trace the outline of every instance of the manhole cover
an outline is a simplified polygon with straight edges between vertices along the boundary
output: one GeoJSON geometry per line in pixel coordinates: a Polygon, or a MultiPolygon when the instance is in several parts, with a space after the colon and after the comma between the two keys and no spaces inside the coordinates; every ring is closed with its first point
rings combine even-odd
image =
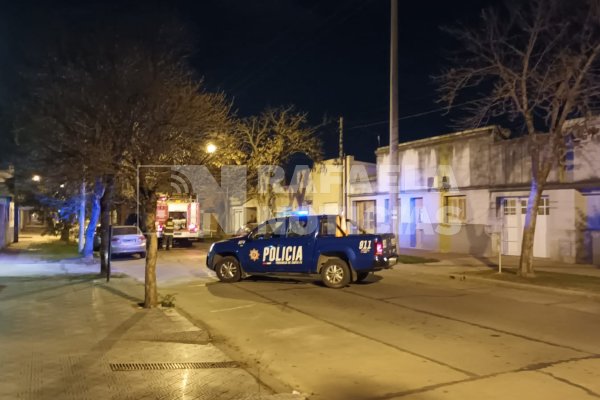
{"type": "Polygon", "coordinates": [[[173,363],[111,363],[110,367],[112,371],[129,371],[152,370],[166,370],[189,369],[203,369],[226,368],[237,368],[238,364],[233,361],[225,361],[223,362],[195,362],[173,363]]]}

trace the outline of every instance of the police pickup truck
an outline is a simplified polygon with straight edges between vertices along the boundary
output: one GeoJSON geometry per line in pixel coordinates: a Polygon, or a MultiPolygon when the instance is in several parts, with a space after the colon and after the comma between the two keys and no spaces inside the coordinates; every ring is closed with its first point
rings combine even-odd
{"type": "Polygon", "coordinates": [[[370,272],[388,268],[395,263],[395,237],[391,234],[350,234],[338,215],[320,215],[318,216],[292,216],[272,219],[259,225],[246,235],[214,243],[211,247],[207,256],[207,267],[215,271],[221,282],[235,282],[249,275],[270,275],[320,277],[325,285],[332,288],[342,288],[350,283],[364,280],[370,272]]]}

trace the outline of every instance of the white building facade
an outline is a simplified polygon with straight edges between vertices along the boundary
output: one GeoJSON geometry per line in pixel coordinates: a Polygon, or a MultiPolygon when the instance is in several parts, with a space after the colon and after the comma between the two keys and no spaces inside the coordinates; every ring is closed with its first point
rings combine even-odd
{"type": "MultiPolygon", "coordinates": [[[[528,145],[525,138],[511,139],[505,130],[493,126],[403,143],[398,146],[400,222],[399,247],[463,253],[479,256],[491,256],[496,254],[519,255],[529,192],[531,167],[528,145]]],[[[533,256],[566,262],[600,262],[600,138],[596,136],[572,144],[565,160],[554,168],[546,186],[538,215],[533,256]]],[[[376,179],[372,179],[370,193],[364,186],[350,185],[352,218],[358,221],[365,221],[378,232],[389,232],[391,225],[389,207],[389,148],[383,147],[376,151],[377,158],[376,179]]]]}

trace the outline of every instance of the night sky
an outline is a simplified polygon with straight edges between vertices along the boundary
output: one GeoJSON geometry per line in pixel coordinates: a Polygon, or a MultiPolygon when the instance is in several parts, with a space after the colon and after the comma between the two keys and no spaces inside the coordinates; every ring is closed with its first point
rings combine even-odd
{"type": "MultiPolygon", "coordinates": [[[[248,2],[236,0],[213,0],[189,3],[189,8],[182,4],[189,21],[197,27],[199,38],[211,38],[194,62],[203,73],[209,88],[223,90],[234,98],[240,114],[255,113],[268,105],[295,104],[299,109],[308,111],[314,122],[320,122],[324,115],[335,119],[342,114],[345,120],[345,153],[356,155],[359,159],[373,161],[379,134],[382,146],[388,143],[390,2],[386,0],[360,0],[338,1],[267,0],[248,2]]],[[[440,108],[431,75],[438,74],[448,54],[457,45],[448,35],[440,30],[440,26],[452,24],[458,20],[469,22],[477,19],[482,8],[492,1],[399,1],[400,116],[403,117],[440,108]]],[[[400,141],[406,141],[453,131],[452,118],[439,112],[400,120],[400,141]]],[[[335,156],[337,151],[337,126],[335,122],[322,132],[327,156],[335,156]]]]}
{"type": "MultiPolygon", "coordinates": [[[[233,100],[238,115],[244,116],[258,113],[267,106],[294,105],[300,110],[307,111],[313,123],[318,125],[326,115],[333,121],[321,130],[327,158],[337,155],[337,120],[340,115],[345,119],[345,152],[362,160],[373,161],[379,135],[381,146],[388,143],[390,0],[259,0],[253,1],[231,0],[170,1],[169,2],[89,2],[59,1],[51,4],[31,2],[26,6],[14,5],[4,7],[4,17],[12,21],[13,29],[8,36],[33,30],[46,15],[61,16],[60,7],[77,8],[87,16],[97,13],[137,14],[140,7],[155,7],[167,13],[174,13],[188,25],[196,49],[191,61],[209,90],[222,90],[233,100]]],[[[492,4],[493,0],[399,2],[400,123],[400,141],[406,141],[453,131],[452,116],[443,116],[441,111],[418,116],[413,115],[441,108],[430,76],[439,73],[448,55],[458,45],[439,28],[460,21],[468,23],[476,21],[483,7],[492,4]]]]}

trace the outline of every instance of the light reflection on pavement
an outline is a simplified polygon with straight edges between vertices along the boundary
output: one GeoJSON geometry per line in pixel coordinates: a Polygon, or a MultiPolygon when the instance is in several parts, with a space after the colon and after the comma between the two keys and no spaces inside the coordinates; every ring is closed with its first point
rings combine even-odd
{"type": "MultiPolygon", "coordinates": [[[[215,273],[206,267],[206,255],[210,245],[207,243],[194,243],[193,247],[185,248],[176,248],[169,251],[159,250],[157,265],[157,281],[160,286],[167,286],[200,280],[204,281],[216,279],[215,273]]],[[[118,257],[112,260],[112,269],[113,273],[124,273],[139,281],[144,281],[145,267],[145,261],[135,256],[130,257],[118,257]]]]}

